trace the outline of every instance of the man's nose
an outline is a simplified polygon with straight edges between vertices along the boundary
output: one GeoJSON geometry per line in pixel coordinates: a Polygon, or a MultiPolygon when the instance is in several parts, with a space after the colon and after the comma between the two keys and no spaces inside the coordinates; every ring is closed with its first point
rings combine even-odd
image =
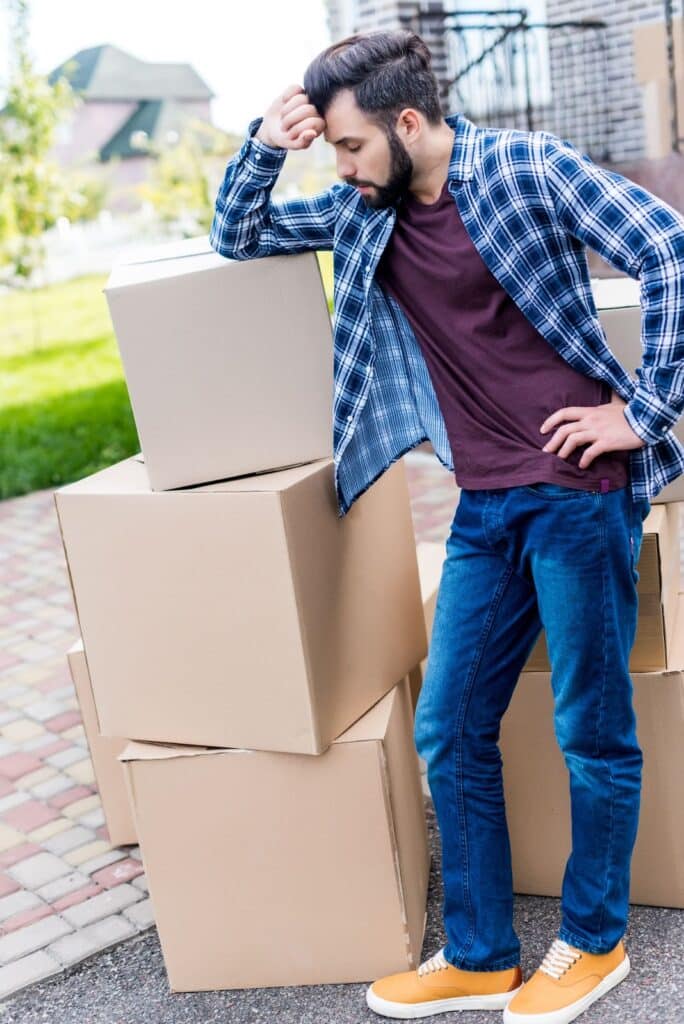
{"type": "Polygon", "coordinates": [[[342,158],[343,159],[338,158],[337,163],[337,172],[339,177],[346,180],[347,179],[355,177],[355,169],[349,160],[342,158]]]}

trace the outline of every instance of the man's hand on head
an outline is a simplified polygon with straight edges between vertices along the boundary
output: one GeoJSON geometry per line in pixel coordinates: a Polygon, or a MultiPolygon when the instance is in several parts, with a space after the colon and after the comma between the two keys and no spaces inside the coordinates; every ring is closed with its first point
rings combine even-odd
{"type": "Polygon", "coordinates": [[[302,86],[294,84],[287,87],[270,105],[255,136],[267,145],[288,149],[306,149],[325,128],[325,120],[319,115],[315,106],[311,104],[302,86]]]}

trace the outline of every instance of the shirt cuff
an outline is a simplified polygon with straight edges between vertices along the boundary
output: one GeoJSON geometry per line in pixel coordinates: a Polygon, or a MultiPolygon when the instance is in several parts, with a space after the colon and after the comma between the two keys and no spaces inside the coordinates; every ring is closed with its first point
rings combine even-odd
{"type": "Polygon", "coordinates": [[[287,149],[283,147],[275,147],[268,145],[255,136],[263,120],[263,116],[250,121],[247,132],[247,136],[240,151],[240,160],[245,166],[251,175],[265,180],[269,180],[280,171],[287,154],[287,149]]]}
{"type": "Polygon", "coordinates": [[[662,440],[665,433],[675,425],[681,415],[652,393],[638,386],[632,398],[623,410],[624,415],[634,432],[648,444],[655,444],[662,440]]]}

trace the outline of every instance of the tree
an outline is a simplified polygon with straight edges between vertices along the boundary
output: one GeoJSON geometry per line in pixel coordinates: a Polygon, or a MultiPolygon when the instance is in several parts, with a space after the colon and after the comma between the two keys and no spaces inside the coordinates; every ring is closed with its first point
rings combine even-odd
{"type": "Polygon", "coordinates": [[[213,157],[231,155],[239,148],[240,141],[205,122],[195,119],[188,119],[182,129],[182,133],[175,133],[161,145],[150,143],[146,148],[148,153],[156,158],[148,180],[135,189],[141,197],[151,203],[161,221],[180,230],[187,237],[209,230],[214,212],[214,191],[210,185],[207,162],[213,157]]]}
{"type": "Polygon", "coordinates": [[[59,165],[49,158],[57,126],[66,113],[74,108],[78,101],[66,77],[62,77],[53,85],[35,71],[28,51],[28,0],[5,0],[10,17],[11,61],[6,105],[0,112],[0,282],[16,286],[27,285],[34,271],[43,265],[45,255],[43,233],[54,224],[63,211],[65,196],[65,180],[59,165]]]}

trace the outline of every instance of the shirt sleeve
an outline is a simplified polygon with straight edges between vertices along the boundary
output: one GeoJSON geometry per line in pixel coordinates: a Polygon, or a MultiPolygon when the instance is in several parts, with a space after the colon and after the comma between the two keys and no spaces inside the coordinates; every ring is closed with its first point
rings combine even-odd
{"type": "Polygon", "coordinates": [[[623,411],[634,432],[648,444],[656,444],[676,422],[684,409],[684,218],[666,203],[635,183],[617,173],[598,166],[569,143],[549,135],[545,152],[545,177],[559,221],[569,233],[597,252],[615,268],[640,281],[642,366],[637,369],[637,381],[634,395],[623,411]]]}
{"type": "Polygon", "coordinates": [[[250,122],[246,139],[240,149],[229,161],[216,199],[214,215],[209,234],[210,245],[222,256],[240,260],[277,254],[332,249],[334,233],[336,185],[316,195],[283,201],[272,201],[271,193],[287,154],[287,149],[268,145],[254,136],[264,118],[260,117],[250,122]]]}

